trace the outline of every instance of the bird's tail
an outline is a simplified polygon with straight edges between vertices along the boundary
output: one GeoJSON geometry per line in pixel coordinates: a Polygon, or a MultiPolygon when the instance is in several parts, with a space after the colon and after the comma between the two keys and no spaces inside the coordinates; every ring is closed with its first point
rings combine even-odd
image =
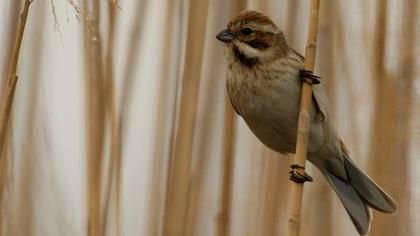
{"type": "Polygon", "coordinates": [[[324,172],[327,179],[333,187],[340,199],[354,224],[359,234],[366,235],[369,230],[371,218],[369,207],[385,213],[395,213],[398,207],[395,201],[383,190],[368,176],[346,155],[344,162],[348,177],[348,181],[337,177],[328,171],[324,172]]]}

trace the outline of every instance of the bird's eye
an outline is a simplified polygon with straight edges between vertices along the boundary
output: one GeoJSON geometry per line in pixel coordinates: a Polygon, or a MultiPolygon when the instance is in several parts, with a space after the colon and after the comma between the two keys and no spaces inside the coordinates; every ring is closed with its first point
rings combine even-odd
{"type": "Polygon", "coordinates": [[[253,33],[253,30],[249,28],[245,28],[241,30],[242,34],[247,35],[249,35],[253,33]]]}

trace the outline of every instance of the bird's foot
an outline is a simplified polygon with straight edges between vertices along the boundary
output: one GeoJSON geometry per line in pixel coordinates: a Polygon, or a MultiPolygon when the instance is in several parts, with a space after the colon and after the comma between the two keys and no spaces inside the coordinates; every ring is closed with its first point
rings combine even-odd
{"type": "Polygon", "coordinates": [[[301,69],[299,75],[299,79],[304,82],[308,83],[312,85],[315,84],[319,84],[320,82],[321,77],[314,75],[312,71],[301,69]]]}
{"type": "Polygon", "coordinates": [[[289,167],[291,167],[291,171],[289,172],[290,178],[290,180],[294,182],[299,184],[303,184],[303,183],[308,181],[309,182],[313,182],[313,180],[311,176],[309,176],[305,171],[303,175],[299,172],[298,173],[297,169],[302,169],[304,170],[305,168],[301,166],[296,164],[293,164],[289,167]]]}

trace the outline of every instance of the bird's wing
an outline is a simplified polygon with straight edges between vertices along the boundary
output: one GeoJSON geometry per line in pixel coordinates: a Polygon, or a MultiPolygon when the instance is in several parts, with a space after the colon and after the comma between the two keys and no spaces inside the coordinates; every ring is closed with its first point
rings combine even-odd
{"type": "MultiPolygon", "coordinates": [[[[316,84],[312,86],[313,92],[312,98],[313,102],[313,109],[311,112],[312,119],[309,136],[310,136],[310,142],[308,148],[308,152],[314,152],[321,148],[325,144],[326,140],[325,132],[324,128],[325,124],[324,124],[327,119],[328,100],[323,87],[322,84],[316,84]]],[[[301,62],[302,70],[304,65],[304,57],[296,50],[290,47],[288,51],[297,56],[301,62]]]]}
{"type": "Polygon", "coordinates": [[[313,86],[314,103],[315,109],[320,111],[315,111],[313,125],[311,124],[311,132],[317,134],[316,137],[322,137],[321,141],[317,140],[316,141],[310,140],[317,144],[321,144],[318,149],[314,148],[317,153],[319,159],[323,159],[324,164],[326,169],[332,173],[336,176],[342,179],[347,179],[347,175],[346,171],[344,167],[344,154],[347,150],[342,148],[343,146],[337,133],[333,125],[329,119],[329,104],[327,96],[323,87],[321,84],[313,86]]]}
{"type": "MultiPolygon", "coordinates": [[[[313,101],[316,108],[316,112],[318,120],[319,119],[326,120],[327,118],[328,99],[327,100],[326,94],[322,85],[318,84],[319,85],[313,85],[312,90],[313,88],[313,101]]],[[[298,51],[291,47],[289,47],[289,51],[298,56],[298,57],[301,61],[303,67],[304,59],[305,59],[303,55],[301,55],[298,51]]]]}
{"type": "Polygon", "coordinates": [[[310,152],[314,152],[330,141],[330,128],[328,124],[330,122],[328,117],[329,111],[329,103],[324,89],[322,85],[318,84],[313,86],[313,111],[311,112],[312,116],[312,120],[310,128],[310,142],[308,147],[310,152]]]}
{"type": "MultiPolygon", "coordinates": [[[[321,81],[321,84],[315,84],[312,86],[313,96],[313,103],[312,120],[309,135],[310,143],[309,141],[308,152],[315,153],[312,155],[319,156],[315,160],[319,161],[323,159],[318,165],[324,165],[328,162],[328,171],[341,178],[346,180],[346,172],[344,168],[344,160],[342,150],[341,150],[338,136],[328,117],[329,113],[329,102],[324,88],[321,81]]],[[[292,48],[291,51],[302,59],[302,65],[305,58],[292,48]]]]}
{"type": "Polygon", "coordinates": [[[328,120],[327,114],[328,112],[329,103],[324,87],[320,84],[316,85],[315,85],[312,87],[313,91],[313,100],[316,110],[316,118],[322,121],[324,120],[328,120]]]}

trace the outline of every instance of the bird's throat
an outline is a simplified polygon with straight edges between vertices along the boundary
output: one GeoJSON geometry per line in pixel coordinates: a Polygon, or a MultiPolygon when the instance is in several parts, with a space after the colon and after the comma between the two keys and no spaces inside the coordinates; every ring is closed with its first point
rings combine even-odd
{"type": "Polygon", "coordinates": [[[258,59],[256,58],[252,58],[248,57],[241,52],[235,45],[233,48],[233,52],[236,59],[237,59],[243,64],[249,67],[251,67],[258,63],[258,59]]]}

